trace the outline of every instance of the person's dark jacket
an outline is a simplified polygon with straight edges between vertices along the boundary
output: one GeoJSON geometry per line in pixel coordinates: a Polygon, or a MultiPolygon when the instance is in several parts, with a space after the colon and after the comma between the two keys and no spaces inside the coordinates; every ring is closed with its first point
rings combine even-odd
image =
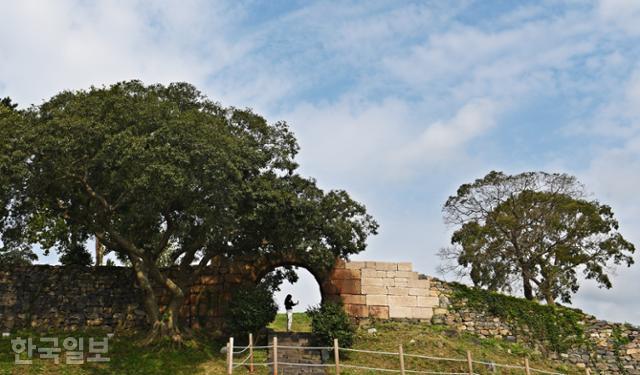
{"type": "Polygon", "coordinates": [[[284,305],[285,303],[285,308],[286,310],[290,310],[298,303],[294,303],[292,299],[285,299],[284,305]]]}

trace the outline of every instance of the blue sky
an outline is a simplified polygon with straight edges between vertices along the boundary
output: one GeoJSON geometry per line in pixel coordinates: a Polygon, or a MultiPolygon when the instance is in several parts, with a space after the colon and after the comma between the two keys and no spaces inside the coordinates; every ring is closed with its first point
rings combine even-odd
{"type": "MultiPolygon", "coordinates": [[[[82,88],[136,78],[148,83],[188,81],[222,104],[252,108],[272,121],[285,120],[292,126],[302,147],[299,159],[304,174],[315,177],[323,188],[344,188],[367,206],[381,224],[380,235],[370,241],[369,249],[357,258],[413,262],[418,271],[433,275],[439,262],[436,251],[448,243],[449,229],[442,222],[440,208],[446,198],[461,184],[495,169],[513,173],[531,170],[560,171],[575,174],[595,197],[613,207],[626,237],[640,246],[640,204],[636,193],[640,180],[640,58],[640,2],[635,0],[567,1],[314,2],[296,1],[243,2],[181,1],[114,1],[4,2],[0,16],[0,96],[9,95],[22,105],[37,104],[63,89],[82,88]]],[[[575,306],[605,318],[640,323],[640,305],[635,288],[640,281],[640,265],[629,269],[618,269],[613,290],[605,291],[586,281],[575,300],[575,306]]]]}

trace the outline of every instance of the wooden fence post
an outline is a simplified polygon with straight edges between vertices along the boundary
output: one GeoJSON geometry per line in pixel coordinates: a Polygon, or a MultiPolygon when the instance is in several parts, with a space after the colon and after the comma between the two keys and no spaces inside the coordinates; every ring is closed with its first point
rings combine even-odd
{"type": "Polygon", "coordinates": [[[274,336],[273,341],[273,364],[274,370],[273,375],[278,375],[278,360],[277,341],[277,336],[274,336]]]}
{"type": "Polygon", "coordinates": [[[529,365],[529,361],[527,357],[525,357],[524,361],[525,367],[525,371],[526,375],[531,375],[530,367],[529,365]]]}
{"type": "Polygon", "coordinates": [[[469,351],[467,351],[467,361],[469,374],[472,375],[474,374],[473,369],[473,365],[471,352],[469,351]]]}
{"type": "Polygon", "coordinates": [[[227,374],[229,371],[229,365],[230,361],[229,357],[230,353],[230,344],[229,340],[226,344],[226,362],[227,374]]]}
{"type": "Polygon", "coordinates": [[[253,373],[254,371],[254,364],[253,345],[253,337],[252,333],[249,333],[249,357],[250,362],[249,369],[250,373],[253,373]]]}
{"type": "Polygon", "coordinates": [[[399,347],[400,365],[401,374],[404,375],[405,375],[405,369],[404,356],[403,347],[400,343],[399,347]]]}
{"type": "Polygon", "coordinates": [[[336,375],[340,375],[339,352],[339,344],[338,339],[334,339],[334,355],[335,369],[336,375]]]}
{"type": "Polygon", "coordinates": [[[231,375],[233,372],[233,365],[234,345],[234,338],[230,337],[228,345],[228,363],[227,374],[231,375]]]}

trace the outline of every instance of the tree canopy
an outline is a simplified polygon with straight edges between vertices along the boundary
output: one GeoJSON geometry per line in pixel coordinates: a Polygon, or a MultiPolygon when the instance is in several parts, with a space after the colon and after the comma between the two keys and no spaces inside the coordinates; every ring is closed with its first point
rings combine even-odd
{"type": "Polygon", "coordinates": [[[629,266],[633,264],[634,245],[624,239],[618,231],[619,226],[609,206],[585,198],[584,188],[573,176],[540,172],[528,172],[512,176],[493,171],[483,178],[461,186],[456,195],[449,198],[443,208],[445,221],[458,227],[451,238],[452,246],[441,251],[441,255],[446,261],[444,269],[454,269],[461,274],[470,276],[475,285],[494,290],[510,291],[521,285],[527,299],[539,298],[552,305],[558,299],[568,303],[579,287],[578,271],[582,271],[586,279],[594,279],[600,286],[611,288],[612,284],[608,274],[611,265],[625,264],[629,266]]]}
{"type": "Polygon", "coordinates": [[[0,265],[6,266],[27,265],[38,258],[27,241],[21,241],[16,230],[20,224],[14,221],[21,219],[13,210],[21,188],[21,184],[25,176],[26,166],[24,162],[28,157],[28,150],[24,142],[24,136],[21,132],[24,127],[24,119],[16,110],[16,105],[12,103],[9,97],[0,100],[0,265]]]}
{"type": "Polygon", "coordinates": [[[62,253],[72,251],[92,236],[131,264],[145,296],[145,306],[151,326],[150,341],[165,335],[180,339],[177,313],[184,297],[182,287],[166,275],[158,265],[166,263],[180,265],[184,272],[197,272],[215,258],[245,255],[266,256],[273,252],[288,251],[303,252],[318,262],[332,264],[336,257],[348,257],[365,249],[367,236],[377,233],[377,224],[360,203],[353,201],[345,191],[322,191],[313,180],[298,175],[295,157],[299,146],[285,122],[270,123],[250,110],[226,108],[206,98],[192,85],[184,83],[145,86],[140,81],[128,81],[106,87],[62,92],[39,106],[20,112],[3,123],[1,138],[18,138],[11,150],[3,145],[0,168],[7,168],[8,187],[1,191],[5,210],[0,233],[7,244],[39,243],[44,249],[55,248],[62,253]],[[161,316],[152,283],[164,286],[172,297],[165,315],[161,316]]]}
{"type": "Polygon", "coordinates": [[[18,105],[17,103],[14,103],[10,97],[6,97],[1,99],[0,100],[0,106],[2,106],[10,110],[16,110],[16,109],[18,105]]]}

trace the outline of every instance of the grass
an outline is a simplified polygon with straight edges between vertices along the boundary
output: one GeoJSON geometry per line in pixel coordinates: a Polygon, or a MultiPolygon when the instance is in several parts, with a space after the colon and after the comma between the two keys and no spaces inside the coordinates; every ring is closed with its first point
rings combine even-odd
{"type": "MultiPolygon", "coordinates": [[[[435,357],[444,357],[465,360],[467,351],[471,352],[474,360],[499,364],[522,365],[525,356],[529,356],[531,367],[544,370],[560,372],[571,374],[583,374],[584,370],[546,360],[518,344],[494,339],[481,339],[470,335],[460,334],[445,327],[413,323],[386,322],[373,324],[359,330],[355,343],[354,348],[395,353],[399,351],[399,345],[402,344],[405,354],[414,354],[435,357]],[[367,328],[374,328],[378,331],[374,334],[367,333],[367,328]]],[[[437,361],[406,357],[404,366],[407,370],[443,372],[464,372],[468,371],[466,362],[437,361]]],[[[340,361],[346,364],[359,365],[378,368],[399,369],[399,356],[391,355],[375,355],[363,353],[353,353],[347,352],[347,358],[340,361]]],[[[492,373],[490,367],[485,365],[474,365],[474,373],[487,374],[492,373]]],[[[346,375],[357,374],[374,374],[374,372],[358,370],[345,370],[340,373],[346,375]]],[[[524,374],[523,370],[498,369],[500,374],[524,374]]]]}
{"type": "MultiPolygon", "coordinates": [[[[102,363],[84,363],[80,365],[65,364],[65,354],[60,354],[60,364],[55,364],[54,359],[40,359],[35,352],[32,365],[14,365],[14,355],[11,345],[11,339],[18,337],[33,339],[33,343],[37,346],[41,337],[56,337],[60,340],[58,347],[62,346],[62,340],[71,336],[84,338],[84,354],[88,356],[88,341],[91,336],[101,341],[105,336],[104,332],[61,333],[41,334],[25,331],[12,333],[11,338],[1,338],[0,343],[0,374],[21,374],[85,375],[128,374],[134,375],[165,374],[183,375],[198,374],[225,374],[224,355],[220,354],[219,350],[222,344],[218,342],[213,342],[200,338],[188,341],[184,348],[177,349],[169,344],[146,348],[138,346],[141,336],[124,334],[115,336],[109,340],[108,354],[103,355],[110,358],[110,362],[102,363]]],[[[50,347],[50,344],[42,347],[50,347]]]]}
{"type": "MultiPolygon", "coordinates": [[[[65,365],[63,356],[58,366],[51,360],[34,358],[34,365],[15,365],[9,337],[0,339],[0,374],[104,375],[113,374],[221,375],[225,373],[225,355],[219,352],[224,343],[201,337],[189,341],[185,347],[178,349],[166,344],[148,349],[137,346],[141,336],[120,334],[111,339],[107,356],[111,358],[110,362],[101,364],[65,365]]],[[[397,352],[399,344],[403,345],[405,353],[464,359],[468,349],[476,360],[521,366],[524,356],[529,356],[532,367],[571,374],[583,374],[584,370],[546,360],[520,345],[495,339],[480,339],[469,335],[459,334],[444,327],[414,323],[383,322],[360,328],[353,348],[378,351],[397,352]],[[374,335],[367,332],[367,328],[374,328],[378,331],[374,335]]],[[[340,363],[392,369],[399,369],[399,357],[392,355],[377,355],[343,352],[340,363]]],[[[449,371],[464,371],[467,363],[459,362],[427,361],[413,358],[406,358],[406,368],[412,370],[449,371]]],[[[310,319],[303,313],[294,315],[294,330],[310,332],[310,319]]],[[[282,313],[269,327],[277,332],[285,332],[286,318],[282,313]]],[[[85,346],[89,337],[104,338],[103,332],[84,332],[73,336],[85,337],[85,346]]],[[[32,337],[37,345],[36,335],[30,331],[12,333],[12,337],[32,337]]],[[[375,374],[371,372],[342,369],[341,375],[375,374]]],[[[486,374],[491,373],[487,366],[476,365],[475,373],[486,374]]],[[[256,362],[266,362],[266,352],[256,351],[256,362]]],[[[524,374],[523,370],[497,372],[501,374],[524,374]]],[[[54,336],[63,339],[72,334],[60,333],[54,336]]],[[[246,369],[237,369],[234,374],[247,374],[246,369]]],[[[259,368],[256,374],[267,374],[267,369],[259,368]]],[[[240,360],[245,354],[236,357],[240,360]]]]}
{"type": "MultiPolygon", "coordinates": [[[[311,332],[311,320],[306,313],[294,313],[293,318],[292,331],[297,332],[311,332]]],[[[275,321],[270,324],[268,328],[276,332],[286,332],[286,327],[287,323],[286,314],[277,314],[275,321]]]]}

